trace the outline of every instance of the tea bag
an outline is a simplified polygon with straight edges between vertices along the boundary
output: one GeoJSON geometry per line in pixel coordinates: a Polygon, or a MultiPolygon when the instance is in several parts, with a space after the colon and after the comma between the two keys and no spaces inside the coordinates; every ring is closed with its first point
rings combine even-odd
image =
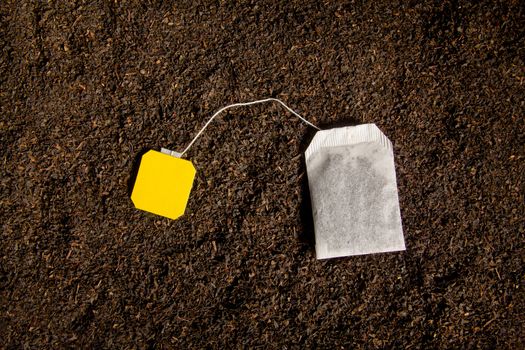
{"type": "Polygon", "coordinates": [[[322,130],[304,118],[276,97],[248,102],[230,104],[216,111],[181,153],[164,149],[159,152],[152,150],[143,155],[135,181],[131,198],[137,208],[175,220],[184,214],[190,195],[196,171],[191,161],[182,158],[214,119],[227,109],[265,103],[277,103],[309,126],[319,130],[312,141],[305,153],[313,213],[317,258],[321,259],[344,256],[405,250],[401,221],[392,148],[392,144],[374,124],[370,124],[326,130],[322,130]]]}
{"type": "Polygon", "coordinates": [[[307,172],[312,205],[315,235],[316,255],[318,259],[322,259],[355,255],[405,250],[397,188],[392,145],[389,139],[373,123],[355,126],[331,129],[317,132],[305,153],[307,172]]]}

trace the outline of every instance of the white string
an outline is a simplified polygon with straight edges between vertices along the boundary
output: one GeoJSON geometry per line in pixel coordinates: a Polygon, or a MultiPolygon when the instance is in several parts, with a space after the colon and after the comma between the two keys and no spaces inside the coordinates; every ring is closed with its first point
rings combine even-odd
{"type": "Polygon", "coordinates": [[[242,106],[246,106],[268,102],[277,102],[280,104],[290,112],[307,124],[320,131],[321,129],[304,118],[285,104],[285,103],[278,99],[274,98],[269,98],[248,102],[231,104],[224,107],[219,110],[208,120],[204,126],[196,135],[187,147],[183,151],[180,156],[181,157],[187,152],[208,126],[214,119],[217,116],[224,111],[230,108],[242,106]]]}

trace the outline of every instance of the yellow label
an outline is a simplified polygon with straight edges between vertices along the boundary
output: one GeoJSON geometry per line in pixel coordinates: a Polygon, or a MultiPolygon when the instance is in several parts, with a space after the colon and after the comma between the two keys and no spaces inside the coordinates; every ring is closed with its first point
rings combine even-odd
{"type": "Polygon", "coordinates": [[[131,198],[136,208],[172,219],[176,219],[183,215],[187,204],[194,179],[196,171],[193,165],[190,161],[159,152],[154,150],[150,150],[142,156],[138,172],[132,193],[131,198]]]}

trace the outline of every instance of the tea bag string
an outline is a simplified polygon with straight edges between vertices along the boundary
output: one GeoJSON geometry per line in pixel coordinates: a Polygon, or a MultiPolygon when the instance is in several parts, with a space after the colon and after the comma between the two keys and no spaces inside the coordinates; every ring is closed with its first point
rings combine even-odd
{"type": "Polygon", "coordinates": [[[226,110],[234,107],[247,106],[269,102],[277,102],[280,104],[291,113],[308,125],[320,131],[321,129],[304,118],[285,104],[285,103],[280,100],[276,98],[267,98],[265,99],[257,100],[249,102],[240,103],[236,103],[228,105],[220,109],[209,119],[201,130],[200,130],[181,154],[180,157],[182,157],[191,147],[195,142],[201,135],[212,121],[221,113],[226,110]]]}

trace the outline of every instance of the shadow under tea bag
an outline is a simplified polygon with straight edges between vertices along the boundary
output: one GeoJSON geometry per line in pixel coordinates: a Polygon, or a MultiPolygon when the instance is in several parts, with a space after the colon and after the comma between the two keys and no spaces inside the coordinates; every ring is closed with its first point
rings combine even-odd
{"type": "Polygon", "coordinates": [[[389,139],[373,124],[362,125],[324,130],[317,132],[305,153],[306,163],[313,215],[317,258],[322,259],[346,256],[405,250],[398,196],[392,144],[389,139]]]}

